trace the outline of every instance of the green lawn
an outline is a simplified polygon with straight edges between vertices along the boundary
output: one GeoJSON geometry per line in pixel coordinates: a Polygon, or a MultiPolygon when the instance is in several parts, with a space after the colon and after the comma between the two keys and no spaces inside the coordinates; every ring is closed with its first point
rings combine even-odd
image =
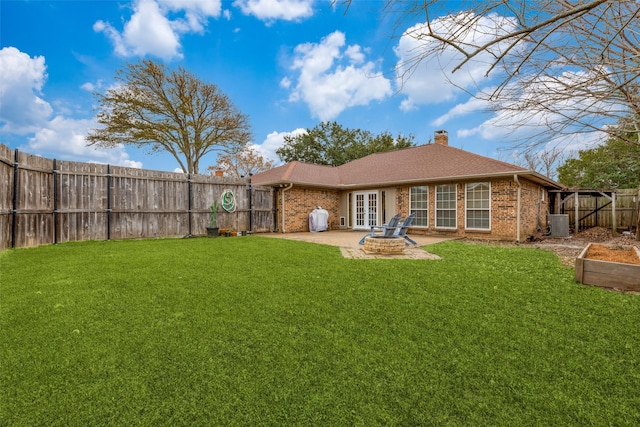
{"type": "Polygon", "coordinates": [[[618,294],[574,282],[572,270],[562,266],[554,254],[536,249],[443,243],[427,248],[443,260],[345,260],[337,247],[253,236],[238,238],[89,242],[6,251],[0,254],[0,426],[51,426],[362,425],[556,426],[571,425],[640,425],[640,295],[618,294]]]}

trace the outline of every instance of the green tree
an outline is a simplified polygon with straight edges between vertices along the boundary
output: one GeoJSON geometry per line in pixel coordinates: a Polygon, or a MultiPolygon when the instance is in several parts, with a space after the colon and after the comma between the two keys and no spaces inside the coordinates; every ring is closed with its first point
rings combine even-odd
{"type": "Polygon", "coordinates": [[[312,129],[307,129],[306,133],[295,136],[285,136],[283,146],[275,151],[283,162],[299,161],[323,165],[338,166],[370,154],[414,146],[412,134],[407,137],[400,135],[394,137],[387,132],[377,135],[365,130],[345,128],[335,122],[323,122],[312,129]]]}
{"type": "Polygon", "coordinates": [[[198,174],[200,160],[207,154],[213,151],[233,152],[246,145],[251,139],[250,124],[247,116],[241,113],[216,85],[205,83],[181,67],[170,72],[162,65],[149,60],[144,60],[138,63],[130,63],[116,73],[117,86],[107,90],[105,94],[96,93],[100,108],[96,119],[102,127],[91,131],[87,137],[88,144],[108,148],[123,144],[145,147],[152,153],[166,151],[172,154],[185,173],[198,174]]]}
{"type": "Polygon", "coordinates": [[[588,150],[580,150],[578,158],[570,159],[558,168],[559,176],[559,182],[570,187],[595,188],[635,188],[640,186],[640,146],[631,144],[623,140],[610,138],[604,145],[588,150]]]}

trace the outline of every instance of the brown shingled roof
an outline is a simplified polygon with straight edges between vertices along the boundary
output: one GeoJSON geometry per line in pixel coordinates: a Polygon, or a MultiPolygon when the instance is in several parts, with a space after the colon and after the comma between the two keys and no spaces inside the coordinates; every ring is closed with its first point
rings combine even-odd
{"type": "Polygon", "coordinates": [[[514,165],[475,154],[450,146],[438,144],[429,144],[392,151],[372,154],[337,167],[333,167],[297,162],[289,163],[266,172],[254,175],[252,182],[258,185],[292,184],[335,188],[360,187],[408,182],[450,180],[488,176],[519,174],[532,174],[545,181],[552,186],[560,185],[536,173],[514,165]]]}
{"type": "Polygon", "coordinates": [[[311,186],[334,187],[340,186],[339,176],[335,167],[329,166],[312,164],[295,161],[252,176],[252,182],[258,185],[269,185],[290,183],[307,185],[311,186]]]}

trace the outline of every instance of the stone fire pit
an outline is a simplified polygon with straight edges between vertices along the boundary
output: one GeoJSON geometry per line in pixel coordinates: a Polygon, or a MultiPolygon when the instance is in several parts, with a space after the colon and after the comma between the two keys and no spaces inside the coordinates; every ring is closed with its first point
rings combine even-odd
{"type": "Polygon", "coordinates": [[[380,236],[366,236],[363,251],[368,254],[394,255],[403,254],[405,246],[405,241],[404,237],[380,236]]]}

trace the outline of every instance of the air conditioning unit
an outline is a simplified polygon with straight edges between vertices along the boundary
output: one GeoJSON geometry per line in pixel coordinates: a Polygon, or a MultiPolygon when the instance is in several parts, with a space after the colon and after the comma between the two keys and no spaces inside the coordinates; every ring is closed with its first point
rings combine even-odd
{"type": "Polygon", "coordinates": [[[569,215],[565,214],[549,214],[548,217],[548,221],[550,228],[550,237],[569,237],[569,215]]]}

